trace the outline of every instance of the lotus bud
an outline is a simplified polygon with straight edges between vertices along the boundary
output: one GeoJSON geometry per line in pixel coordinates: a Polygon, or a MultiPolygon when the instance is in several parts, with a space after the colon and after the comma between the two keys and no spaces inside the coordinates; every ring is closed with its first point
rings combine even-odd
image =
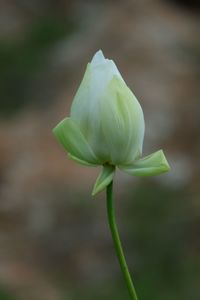
{"type": "Polygon", "coordinates": [[[53,133],[66,150],[70,158],[81,164],[92,166],[102,165],[103,169],[96,182],[93,191],[93,195],[103,190],[113,179],[116,167],[132,175],[139,176],[150,176],[159,174],[168,171],[170,168],[162,150],[156,152],[141,159],[145,126],[143,112],[141,107],[138,101],[132,92],[127,86],[113,61],[105,58],[102,51],[98,51],[94,56],[90,64],[88,63],[85,74],[72,103],[70,117],[63,120],[53,129],[53,133]]]}

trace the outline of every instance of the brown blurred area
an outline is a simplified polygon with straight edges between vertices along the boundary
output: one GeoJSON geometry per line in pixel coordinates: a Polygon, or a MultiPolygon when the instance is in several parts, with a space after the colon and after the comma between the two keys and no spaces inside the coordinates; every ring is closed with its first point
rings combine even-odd
{"type": "Polygon", "coordinates": [[[127,258],[134,276],[139,300],[195,300],[200,299],[199,279],[200,275],[200,135],[200,45],[199,38],[200,32],[199,5],[197,1],[131,0],[119,1],[76,0],[72,1],[54,0],[37,1],[3,0],[0,4],[0,300],[28,300],[129,299],[115,257],[107,224],[104,193],[92,199],[91,190],[99,170],[80,166],[69,160],[52,135],[51,130],[64,116],[68,115],[73,97],[84,73],[86,65],[96,51],[102,49],[106,57],[112,58],[143,107],[146,125],[144,145],[144,155],[163,148],[172,170],[167,174],[149,179],[137,179],[118,172],[115,185],[117,215],[127,258]]]}

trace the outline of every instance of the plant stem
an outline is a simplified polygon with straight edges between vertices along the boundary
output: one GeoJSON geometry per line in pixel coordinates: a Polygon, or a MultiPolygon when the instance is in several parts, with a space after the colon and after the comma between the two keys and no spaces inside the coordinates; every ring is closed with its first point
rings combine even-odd
{"type": "Polygon", "coordinates": [[[123,251],[122,246],[119,235],[118,230],[116,223],[115,216],[115,212],[113,204],[113,180],[107,187],[106,193],[107,197],[107,212],[109,224],[116,252],[119,262],[125,281],[127,285],[131,300],[138,300],[134,286],[129,272],[128,268],[123,251]]]}

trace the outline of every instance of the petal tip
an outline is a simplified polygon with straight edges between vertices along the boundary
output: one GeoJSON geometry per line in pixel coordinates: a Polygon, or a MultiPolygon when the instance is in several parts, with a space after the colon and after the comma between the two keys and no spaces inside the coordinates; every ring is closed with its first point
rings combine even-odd
{"type": "Polygon", "coordinates": [[[102,170],[95,183],[94,187],[92,191],[92,196],[94,196],[105,189],[110,183],[113,179],[115,171],[115,167],[110,165],[104,165],[102,170]]]}
{"type": "Polygon", "coordinates": [[[97,51],[93,57],[91,61],[92,66],[93,65],[96,65],[101,63],[105,61],[105,58],[103,53],[101,49],[97,51]]]}
{"type": "Polygon", "coordinates": [[[163,173],[166,172],[170,171],[171,169],[171,168],[164,154],[163,150],[159,150],[158,152],[160,155],[161,164],[163,167],[163,173]]]}

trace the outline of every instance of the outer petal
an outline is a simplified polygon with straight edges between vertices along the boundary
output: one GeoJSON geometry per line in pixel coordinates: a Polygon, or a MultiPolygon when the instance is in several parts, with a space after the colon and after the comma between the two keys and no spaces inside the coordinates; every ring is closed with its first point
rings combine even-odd
{"type": "Polygon", "coordinates": [[[104,165],[102,170],[95,183],[92,193],[93,196],[100,192],[108,186],[113,179],[115,171],[115,167],[111,165],[104,165]]]}
{"type": "Polygon", "coordinates": [[[143,112],[141,107],[139,103],[131,91],[125,83],[117,76],[113,76],[113,77],[108,86],[103,98],[100,111],[102,123],[102,127],[111,159],[111,163],[115,165],[122,164],[127,164],[131,163],[142,153],[142,149],[144,134],[144,121],[143,112]]]}
{"type": "Polygon", "coordinates": [[[95,55],[92,60],[88,65],[82,81],[78,90],[75,96],[72,104],[70,117],[75,120],[80,127],[82,132],[93,150],[97,157],[101,159],[102,164],[109,160],[109,155],[107,147],[104,136],[102,132],[100,109],[101,102],[106,90],[109,83],[112,79],[114,75],[123,80],[116,66],[112,60],[105,59],[102,52],[98,51],[95,55]]]}
{"type": "Polygon", "coordinates": [[[162,150],[160,150],[156,152],[136,161],[135,161],[133,165],[127,166],[119,166],[120,169],[126,172],[131,175],[140,176],[150,176],[157,175],[163,173],[164,173],[170,170],[170,167],[168,163],[162,150]]]}
{"type": "Polygon", "coordinates": [[[84,160],[82,160],[74,156],[69,153],[68,154],[69,159],[70,159],[84,166],[91,166],[92,167],[97,166],[96,162],[94,165],[94,163],[90,163],[84,160]]]}
{"type": "Polygon", "coordinates": [[[69,118],[64,118],[53,130],[53,132],[60,144],[62,144],[65,149],[74,157],[78,158],[79,160],[94,164],[99,164],[98,160],[89,145],[85,138],[80,130],[79,126],[72,120],[69,118]]]}

